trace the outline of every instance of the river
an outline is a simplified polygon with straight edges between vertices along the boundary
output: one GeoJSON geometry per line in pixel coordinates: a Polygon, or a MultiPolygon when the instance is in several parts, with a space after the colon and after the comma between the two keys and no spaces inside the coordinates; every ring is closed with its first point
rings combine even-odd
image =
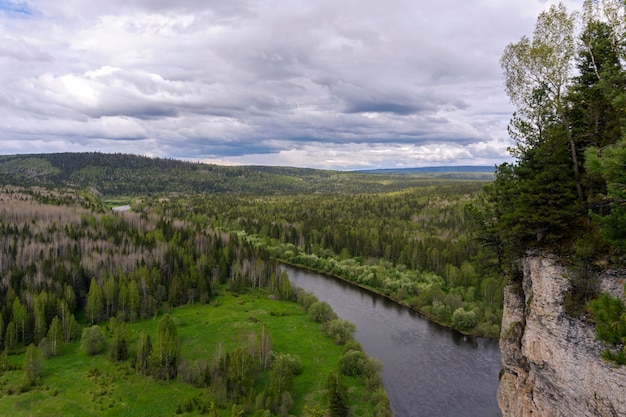
{"type": "Polygon", "coordinates": [[[497,341],[481,338],[469,337],[431,322],[414,312],[379,295],[371,293],[337,279],[320,274],[283,265],[292,284],[315,294],[320,300],[328,303],[339,317],[353,322],[357,327],[355,337],[369,356],[380,359],[384,366],[383,381],[395,417],[496,417],[501,415],[496,399],[501,359],[497,341]]]}

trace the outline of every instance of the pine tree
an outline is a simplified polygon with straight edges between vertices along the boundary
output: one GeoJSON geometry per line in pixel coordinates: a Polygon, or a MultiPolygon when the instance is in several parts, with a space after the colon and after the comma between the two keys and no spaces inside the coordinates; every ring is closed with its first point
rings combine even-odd
{"type": "Polygon", "coordinates": [[[87,298],[87,303],[85,308],[86,312],[91,324],[95,324],[99,322],[103,304],[103,300],[102,291],[95,278],[92,278],[90,285],[89,292],[87,298]]]}
{"type": "Polygon", "coordinates": [[[338,372],[334,371],[328,377],[326,385],[327,393],[329,404],[330,417],[345,417],[349,416],[349,410],[347,396],[347,389],[338,372]]]}

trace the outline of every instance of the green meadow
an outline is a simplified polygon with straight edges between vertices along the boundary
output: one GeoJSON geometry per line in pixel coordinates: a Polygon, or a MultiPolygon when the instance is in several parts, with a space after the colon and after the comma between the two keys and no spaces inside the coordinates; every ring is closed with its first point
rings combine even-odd
{"type": "MultiPolygon", "coordinates": [[[[81,348],[79,343],[65,344],[59,356],[43,360],[43,375],[39,384],[26,392],[20,392],[24,374],[22,370],[5,371],[0,377],[0,415],[25,416],[149,416],[200,415],[200,408],[188,405],[212,402],[208,388],[197,388],[178,380],[160,381],[137,373],[131,366],[129,361],[119,363],[111,361],[108,350],[97,356],[88,356],[81,348]]],[[[320,325],[309,318],[305,310],[296,303],[273,300],[263,289],[239,295],[224,291],[208,305],[194,304],[167,310],[174,320],[181,342],[181,356],[183,361],[205,360],[210,363],[222,349],[231,350],[242,345],[265,325],[272,338],[273,353],[286,353],[300,357],[303,371],[294,378],[293,405],[288,414],[299,416],[307,415],[306,408],[326,407],[325,386],[329,373],[335,369],[345,347],[336,344],[320,331],[320,325]]],[[[368,402],[368,395],[362,380],[346,377],[351,414],[355,416],[373,416],[373,408],[368,402]]],[[[147,331],[153,338],[156,334],[160,316],[131,324],[131,354],[141,331],[147,331]]],[[[21,365],[24,361],[24,354],[8,356],[9,362],[21,365]]],[[[269,376],[266,371],[258,380],[258,384],[267,383],[269,376]]],[[[220,416],[231,416],[231,408],[218,410],[220,416]]],[[[107,337],[112,336],[103,324],[107,337]]]]}

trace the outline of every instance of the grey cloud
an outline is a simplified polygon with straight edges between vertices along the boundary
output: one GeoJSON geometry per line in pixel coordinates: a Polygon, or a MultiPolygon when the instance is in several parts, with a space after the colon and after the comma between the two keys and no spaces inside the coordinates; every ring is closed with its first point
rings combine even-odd
{"type": "Polygon", "coordinates": [[[28,4],[33,13],[20,19],[0,14],[0,35],[11,41],[0,44],[0,81],[4,85],[0,98],[0,148],[32,150],[32,143],[58,151],[66,140],[68,149],[103,150],[109,145],[135,153],[190,158],[199,157],[233,163],[260,160],[331,167],[409,164],[456,160],[506,159],[508,102],[502,89],[498,59],[505,45],[532,29],[537,12],[546,6],[539,0],[511,0],[506,2],[446,0],[438,2],[395,0],[376,2],[321,0],[317,1],[125,0],[67,0],[63,1],[31,0],[28,4]],[[363,160],[350,162],[356,154],[363,160]]]}
{"type": "Polygon", "coordinates": [[[2,56],[16,59],[17,60],[26,62],[29,61],[52,61],[53,57],[49,53],[29,44],[25,41],[8,38],[4,38],[0,43],[0,57],[2,56]]]}

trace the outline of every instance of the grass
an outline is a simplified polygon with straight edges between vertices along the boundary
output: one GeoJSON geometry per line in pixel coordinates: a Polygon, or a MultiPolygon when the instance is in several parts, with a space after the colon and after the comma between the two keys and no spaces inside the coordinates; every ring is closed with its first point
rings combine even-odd
{"type": "MultiPolygon", "coordinates": [[[[171,416],[176,414],[176,408],[187,396],[206,397],[207,391],[176,381],[162,382],[137,374],[128,363],[114,364],[106,354],[89,357],[81,350],[78,343],[64,345],[62,355],[44,361],[44,372],[40,385],[25,393],[18,393],[24,371],[6,371],[0,378],[0,415],[25,416],[171,416]]],[[[209,305],[189,305],[169,310],[176,325],[181,342],[182,360],[204,359],[210,362],[219,347],[229,350],[239,345],[265,324],[272,337],[274,352],[300,356],[304,371],[294,379],[292,415],[304,415],[304,407],[323,402],[323,389],[328,373],[335,368],[343,349],[320,332],[319,325],[309,319],[305,311],[295,303],[280,302],[270,299],[263,290],[238,296],[225,291],[209,305]]],[[[363,384],[353,379],[348,379],[353,415],[366,416],[373,414],[371,407],[363,399],[366,394],[363,384]]],[[[160,316],[152,319],[131,324],[133,349],[140,332],[148,331],[154,340],[160,316]]],[[[23,363],[23,354],[8,357],[11,362],[23,363]]],[[[230,410],[220,410],[222,416],[230,415],[230,410]]]]}

